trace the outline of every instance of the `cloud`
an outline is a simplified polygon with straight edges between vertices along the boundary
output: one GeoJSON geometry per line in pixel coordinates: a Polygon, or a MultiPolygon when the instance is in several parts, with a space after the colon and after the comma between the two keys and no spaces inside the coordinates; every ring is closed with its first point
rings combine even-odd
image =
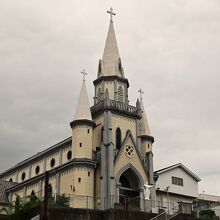
{"type": "Polygon", "coordinates": [[[219,91],[220,85],[219,73],[220,43],[220,5],[218,0],[207,0],[149,1],[141,0],[137,2],[131,1],[69,1],[28,1],[2,0],[0,4],[0,105],[0,170],[3,170],[33,154],[44,149],[61,140],[71,135],[69,123],[72,119],[80,88],[81,76],[80,72],[84,67],[89,74],[87,78],[87,85],[90,95],[90,103],[92,104],[93,87],[92,82],[96,77],[98,63],[98,59],[102,57],[109,19],[105,12],[112,5],[116,10],[115,27],[120,53],[126,76],[130,82],[129,95],[130,103],[134,104],[138,95],[137,88],[144,88],[144,100],[152,133],[155,137],[154,152],[155,169],[178,162],[181,162],[197,174],[201,174],[202,180],[200,190],[205,189],[206,193],[220,194],[219,188],[213,186],[213,182],[220,182],[220,176],[218,172],[220,154],[218,136],[220,132],[220,119],[219,115],[220,103],[219,91]],[[209,172],[213,175],[203,175],[209,172]]]}

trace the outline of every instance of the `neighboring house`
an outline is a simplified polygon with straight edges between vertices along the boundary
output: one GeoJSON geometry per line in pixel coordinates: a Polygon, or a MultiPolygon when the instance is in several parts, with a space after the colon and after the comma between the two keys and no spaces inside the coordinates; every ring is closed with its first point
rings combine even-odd
{"type": "Polygon", "coordinates": [[[6,189],[7,190],[11,187],[15,186],[18,183],[14,183],[9,181],[0,180],[0,215],[5,215],[3,214],[7,215],[9,211],[9,209],[11,205],[11,203],[9,201],[8,197],[6,193],[6,189]]]}
{"type": "Polygon", "coordinates": [[[179,203],[185,204],[189,204],[190,209],[191,209],[193,201],[198,197],[198,183],[201,179],[197,176],[191,171],[182,164],[180,163],[155,171],[155,174],[158,178],[156,184],[157,206],[161,208],[166,210],[169,209],[175,209],[175,207],[177,207],[179,203]]]}
{"type": "Polygon", "coordinates": [[[220,196],[210,195],[206,194],[202,193],[204,194],[199,194],[197,201],[196,199],[195,207],[197,207],[199,213],[200,210],[207,209],[211,209],[215,211],[216,216],[219,216],[220,218],[220,196]]]}

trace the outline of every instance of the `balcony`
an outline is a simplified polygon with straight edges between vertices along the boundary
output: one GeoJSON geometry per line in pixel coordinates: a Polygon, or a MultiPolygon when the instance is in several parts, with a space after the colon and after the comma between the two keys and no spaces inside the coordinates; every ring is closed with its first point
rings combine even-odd
{"type": "Polygon", "coordinates": [[[116,113],[123,114],[127,116],[131,116],[136,118],[140,118],[141,116],[140,112],[136,107],[129,105],[125,104],[121,102],[116,101],[108,99],[104,99],[95,105],[91,107],[91,112],[93,117],[94,116],[98,114],[103,112],[105,110],[109,110],[116,113]]]}

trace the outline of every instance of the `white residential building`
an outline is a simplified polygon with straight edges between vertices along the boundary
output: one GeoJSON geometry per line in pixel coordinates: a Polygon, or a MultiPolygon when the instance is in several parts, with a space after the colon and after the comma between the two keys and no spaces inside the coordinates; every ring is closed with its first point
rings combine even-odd
{"type": "Polygon", "coordinates": [[[194,200],[198,197],[198,183],[201,179],[197,176],[191,171],[182,164],[180,163],[155,171],[155,175],[159,177],[156,183],[157,205],[162,209],[168,210],[166,209],[174,210],[180,203],[185,204],[189,204],[188,208],[189,207],[192,207],[192,204],[194,200]]]}

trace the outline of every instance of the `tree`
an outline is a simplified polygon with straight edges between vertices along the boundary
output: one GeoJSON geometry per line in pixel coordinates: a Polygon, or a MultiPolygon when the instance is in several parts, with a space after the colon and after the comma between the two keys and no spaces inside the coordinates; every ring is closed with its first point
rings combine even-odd
{"type": "Polygon", "coordinates": [[[51,195],[48,200],[48,205],[50,208],[57,207],[69,207],[69,203],[70,201],[69,197],[68,197],[64,194],[60,195],[56,195],[56,200],[55,202],[55,198],[51,195]]]}
{"type": "Polygon", "coordinates": [[[21,211],[22,207],[21,200],[19,195],[16,195],[15,207],[14,211],[16,215],[17,214],[21,211]]]}
{"type": "Polygon", "coordinates": [[[200,213],[200,217],[203,219],[208,220],[212,220],[215,215],[215,211],[210,209],[205,209],[207,210],[201,210],[200,213]]]}

